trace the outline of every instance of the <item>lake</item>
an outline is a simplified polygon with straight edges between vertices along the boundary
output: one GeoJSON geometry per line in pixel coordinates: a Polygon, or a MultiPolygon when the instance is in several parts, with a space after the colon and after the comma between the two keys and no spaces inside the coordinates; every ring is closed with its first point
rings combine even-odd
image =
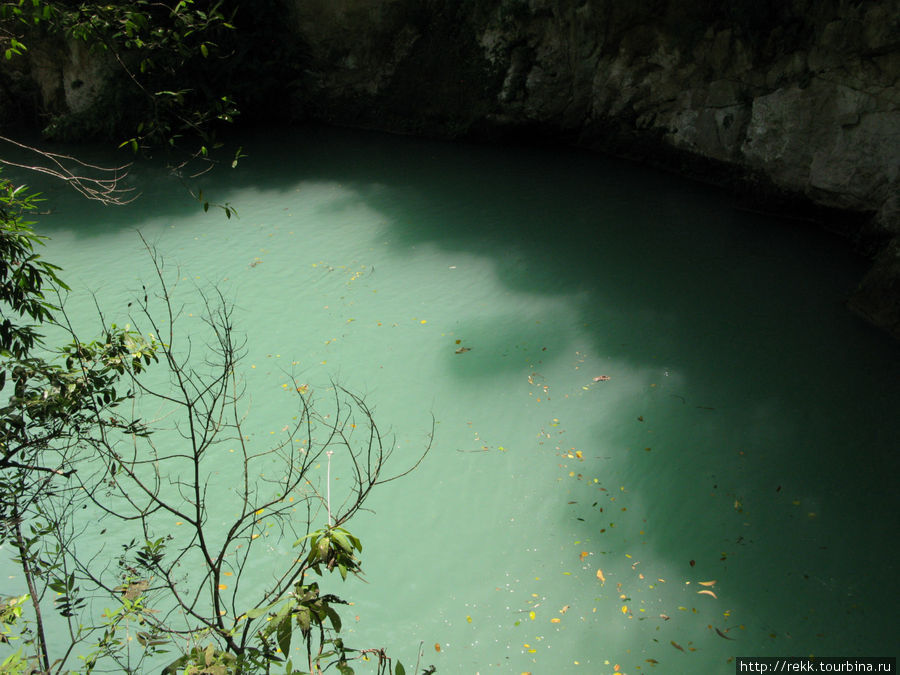
{"type": "MultiPolygon", "coordinates": [[[[52,211],[37,227],[52,238],[43,255],[63,268],[73,292],[66,306],[77,320],[91,321],[95,294],[109,321],[127,322],[126,304],[153,275],[137,230],[156,247],[181,289],[218,287],[235,306],[235,324],[248,345],[239,369],[246,379],[253,443],[267,443],[297,412],[291,377],[326,397],[333,381],[364,397],[395,448],[392,465],[398,473],[416,461],[434,431],[432,449],[414,473],[375,489],[365,511],[347,527],[362,540],[365,582],[330,578],[322,586],[354,602],[344,613],[345,641],[354,646],[383,646],[407,666],[434,664],[440,673],[732,673],[734,656],[895,655],[897,569],[900,346],[850,313],[843,304],[867,267],[846,242],[809,226],[736,210],[727,194],[668,175],[571,149],[477,146],[316,127],[247,137],[238,168],[219,167],[200,180],[206,197],[237,209],[230,220],[215,205],[207,212],[155,163],[136,166],[128,179],[144,194],[132,206],[113,209],[91,205],[57,184],[40,183],[52,211]]],[[[226,487],[237,478],[223,473],[214,483],[226,487]]]]}

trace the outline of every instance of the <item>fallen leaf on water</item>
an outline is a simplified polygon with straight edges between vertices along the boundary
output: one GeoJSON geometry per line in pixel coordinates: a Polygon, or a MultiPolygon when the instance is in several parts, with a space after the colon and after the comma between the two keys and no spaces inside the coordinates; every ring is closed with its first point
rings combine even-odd
{"type": "Polygon", "coordinates": [[[601,584],[605,584],[605,577],[603,573],[602,569],[598,569],[596,574],[597,578],[601,581],[601,584]]]}
{"type": "Polygon", "coordinates": [[[703,586],[710,587],[714,586],[717,582],[716,580],[714,580],[710,581],[698,582],[698,584],[703,586]]]}
{"type": "Polygon", "coordinates": [[[457,354],[461,354],[471,350],[471,348],[465,347],[461,347],[455,350],[456,355],[457,354]]]}
{"type": "Polygon", "coordinates": [[[560,619],[556,617],[550,619],[551,623],[560,623],[561,619],[560,619]]]}
{"type": "Polygon", "coordinates": [[[660,614],[659,616],[664,620],[670,620],[670,618],[668,615],[664,614],[660,614]]]}
{"type": "Polygon", "coordinates": [[[651,658],[647,658],[649,659],[646,659],[646,662],[653,664],[657,664],[660,663],[656,660],[651,658]]]}
{"type": "Polygon", "coordinates": [[[536,616],[534,611],[530,611],[529,613],[529,617],[531,620],[535,620],[536,616]]]}
{"type": "Polygon", "coordinates": [[[218,587],[219,590],[223,590],[227,589],[227,585],[223,584],[219,584],[218,587]]]}
{"type": "Polygon", "coordinates": [[[640,416],[636,419],[639,421],[643,422],[644,420],[643,416],[640,416]]]}
{"type": "Polygon", "coordinates": [[[608,381],[611,379],[610,376],[605,375],[601,375],[593,378],[593,381],[596,382],[604,381],[608,381]]]}
{"type": "Polygon", "coordinates": [[[720,629],[716,628],[715,630],[718,635],[723,638],[729,640],[734,640],[734,638],[731,638],[724,634],[720,629]]]}
{"type": "Polygon", "coordinates": [[[459,344],[461,343],[461,339],[457,339],[456,341],[455,339],[455,344],[459,344]]]}
{"type": "Polygon", "coordinates": [[[709,590],[701,590],[696,593],[701,594],[705,594],[717,599],[716,595],[713,591],[709,590]]]}
{"type": "Polygon", "coordinates": [[[439,643],[435,643],[434,648],[436,652],[440,652],[441,650],[440,644],[439,643]]]}
{"type": "Polygon", "coordinates": [[[570,609],[570,605],[565,605],[560,609],[560,613],[564,614],[570,609]]]}
{"type": "Polygon", "coordinates": [[[689,563],[691,567],[694,567],[696,563],[695,560],[690,560],[690,563],[689,563]]]}
{"type": "Polygon", "coordinates": [[[670,641],[671,645],[677,649],[683,652],[685,651],[683,647],[674,641],[670,641]]]}
{"type": "Polygon", "coordinates": [[[582,560],[589,555],[589,552],[585,551],[582,551],[579,556],[580,559],[582,560]]]}

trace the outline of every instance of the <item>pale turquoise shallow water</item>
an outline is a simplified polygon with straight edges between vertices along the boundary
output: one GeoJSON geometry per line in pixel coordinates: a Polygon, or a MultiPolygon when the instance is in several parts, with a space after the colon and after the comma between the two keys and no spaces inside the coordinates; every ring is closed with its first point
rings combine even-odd
{"type": "Polygon", "coordinates": [[[817,231],[735,211],[721,194],[674,178],[569,150],[489,148],[317,129],[244,142],[248,156],[235,171],[219,170],[206,180],[206,193],[237,208],[239,219],[203,212],[169,179],[147,167],[132,171],[144,197],[127,209],[97,209],[50,187],[52,213],[39,227],[52,237],[45,256],[61,265],[75,293],[68,308],[78,314],[91,308],[90,289],[111,319],[152,271],[134,229],[139,229],[179,271],[184,286],[218,284],[233,301],[249,348],[245,362],[256,441],[278,431],[295,412],[284,389],[288,372],[324,392],[331,378],[366,397],[381,424],[396,434],[398,470],[424,446],[435,416],[434,447],[417,472],[378,491],[352,530],[363,539],[366,580],[337,589],[354,601],[346,630],[352,644],[386,646],[409,666],[423,642],[423,661],[446,673],[541,673],[732,672],[734,655],[894,655],[896,582],[900,351],[895,343],[847,313],[842,303],[865,267],[841,242],[817,231]]]}

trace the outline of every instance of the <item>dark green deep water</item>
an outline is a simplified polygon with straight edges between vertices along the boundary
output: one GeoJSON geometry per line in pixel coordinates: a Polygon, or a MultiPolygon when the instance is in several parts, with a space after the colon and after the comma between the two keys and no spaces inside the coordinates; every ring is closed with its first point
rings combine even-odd
{"type": "MultiPolygon", "coordinates": [[[[330,378],[365,396],[383,427],[396,434],[396,469],[415,459],[436,419],[434,446],[418,471],[379,490],[351,530],[363,540],[366,583],[333,581],[333,589],[356,603],[344,614],[349,644],[387,647],[411,669],[419,644],[440,673],[732,672],[734,655],[896,655],[896,634],[900,346],[847,312],[842,304],[866,268],[845,243],[815,229],[737,211],[723,194],[676,178],[575,151],[456,145],[344,131],[312,130],[244,141],[247,156],[233,172],[222,167],[205,180],[205,193],[236,208],[240,218],[228,220],[215,208],[204,214],[169,177],[147,166],[131,172],[144,197],[123,210],[94,207],[52,185],[44,187],[53,210],[38,226],[52,238],[46,252],[75,291],[67,307],[77,316],[91,314],[95,292],[109,320],[127,321],[123,305],[152,271],[135,231],[139,229],[179,271],[184,286],[218,284],[237,306],[236,320],[249,345],[244,364],[257,443],[289,422],[296,401],[284,392],[290,371],[316,391],[327,391],[330,378]]],[[[220,476],[224,494],[234,477],[220,476]]]]}

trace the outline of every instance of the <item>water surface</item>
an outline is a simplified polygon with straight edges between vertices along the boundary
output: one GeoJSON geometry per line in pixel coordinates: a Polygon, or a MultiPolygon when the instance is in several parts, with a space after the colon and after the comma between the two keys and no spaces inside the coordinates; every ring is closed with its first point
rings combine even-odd
{"type": "Polygon", "coordinates": [[[177,183],[148,165],[132,171],[144,197],[126,209],[101,209],[47,185],[53,211],[39,225],[52,238],[45,255],[62,266],[74,293],[68,308],[89,323],[93,292],[111,320],[126,321],[124,304],[153,274],[136,229],[165,256],[182,288],[219,286],[235,304],[237,324],[248,340],[243,372],[249,385],[254,442],[265,442],[295,415],[289,375],[324,393],[334,380],[366,397],[383,428],[395,434],[397,470],[414,461],[436,423],[433,447],[416,472],[379,490],[351,528],[363,541],[366,582],[328,583],[355,603],[346,615],[347,641],[358,646],[385,646],[409,666],[423,643],[423,662],[445,673],[733,672],[732,657],[760,655],[889,655],[896,644],[890,602],[897,594],[897,450],[900,446],[898,345],[849,314],[842,304],[865,268],[844,243],[814,229],[736,211],[723,194],[679,179],[575,151],[457,145],[344,131],[315,129],[243,142],[248,155],[235,170],[219,169],[203,180],[206,195],[237,208],[239,219],[200,210],[177,183]]]}

